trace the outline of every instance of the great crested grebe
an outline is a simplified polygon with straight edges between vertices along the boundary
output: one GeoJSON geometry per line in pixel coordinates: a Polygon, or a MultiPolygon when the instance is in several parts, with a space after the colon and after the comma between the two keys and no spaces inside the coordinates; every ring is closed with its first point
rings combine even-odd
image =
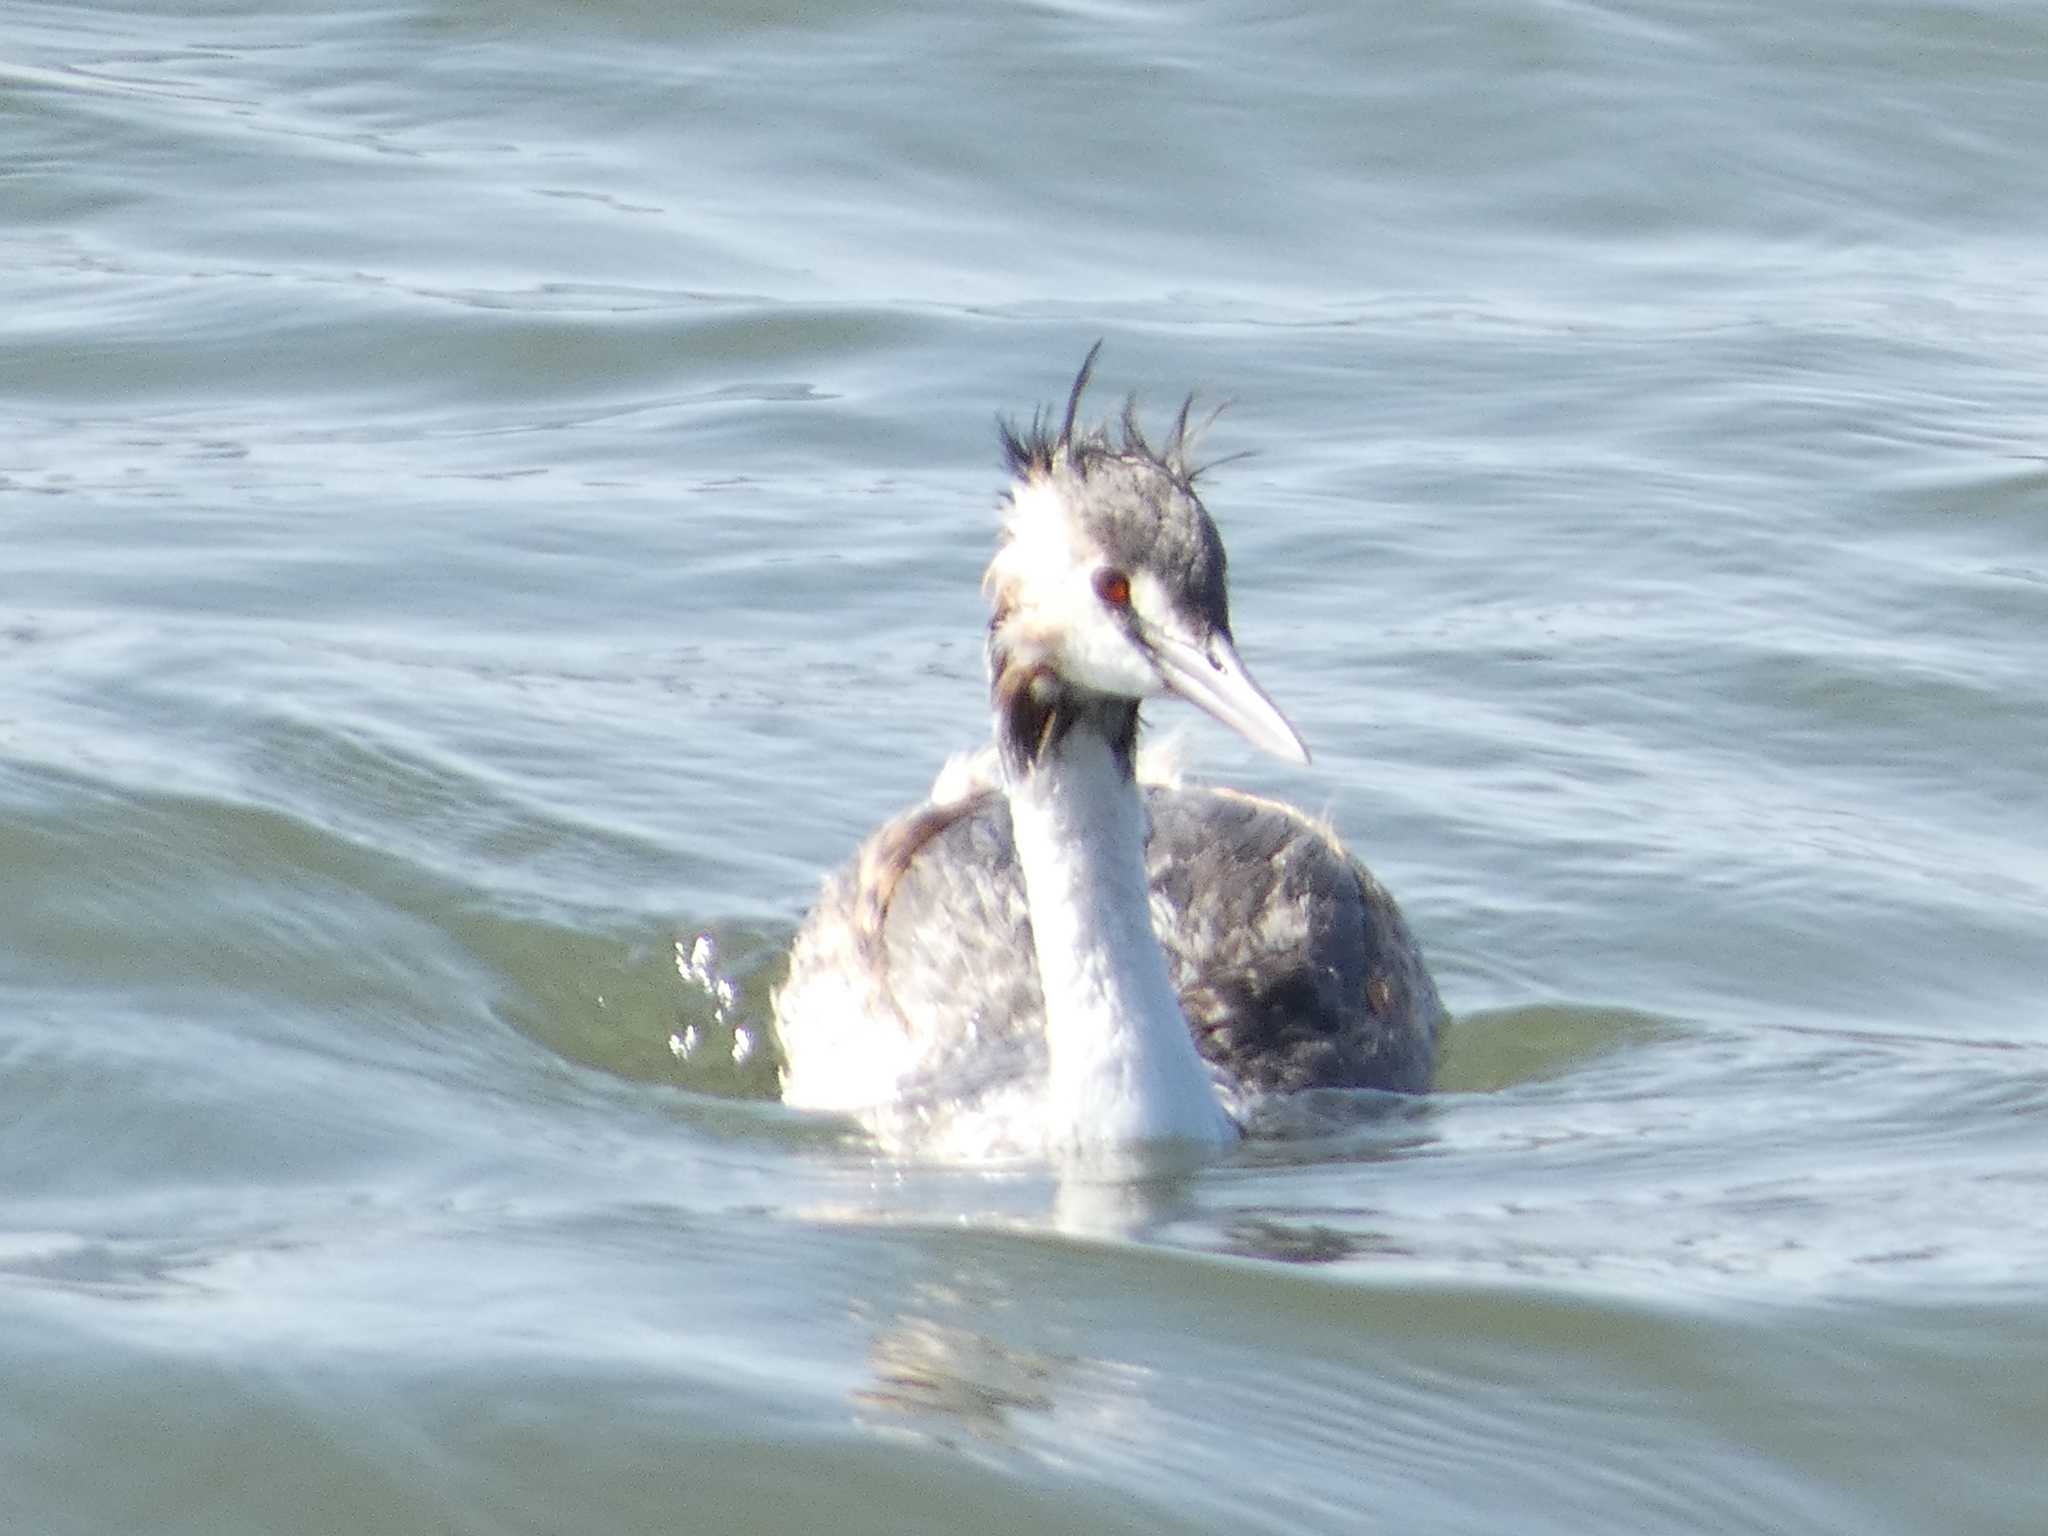
{"type": "Polygon", "coordinates": [[[947,768],[929,801],[883,825],[827,884],[794,941],[789,975],[774,998],[787,1104],[858,1115],[887,1147],[963,1156],[1069,1153],[1157,1142],[1228,1143],[1263,1096],[1322,1087],[1421,1091],[1428,1086],[1443,1009],[1422,957],[1391,897],[1323,824],[1287,804],[1230,789],[1143,781],[1136,755],[1140,701],[1169,694],[1191,701],[1272,754],[1305,764],[1305,745],[1237,658],[1228,617],[1223,544],[1196,491],[1187,405],[1156,448],[1128,403],[1119,421],[1083,430],[1076,420],[1100,342],[1076,376],[1063,416],[1000,429],[1009,469],[1001,539],[985,578],[994,750],[947,768]]]}

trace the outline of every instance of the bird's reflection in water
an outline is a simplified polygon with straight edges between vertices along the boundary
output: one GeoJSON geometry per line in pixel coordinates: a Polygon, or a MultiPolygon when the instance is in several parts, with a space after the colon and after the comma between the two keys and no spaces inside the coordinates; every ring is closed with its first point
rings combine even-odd
{"type": "MultiPolygon", "coordinates": [[[[945,1271],[870,1311],[869,1376],[852,1394],[859,1418],[872,1425],[988,1450],[1063,1439],[1054,1426],[1084,1419],[1090,1432],[1124,1444],[1155,1439],[1175,1417],[1176,1405],[1155,1402],[1157,1373],[1134,1357],[1123,1301],[1103,1304],[1104,1290],[1128,1294],[1132,1278],[1104,1269],[1145,1268],[1151,1246],[1295,1265],[1366,1263],[1407,1252],[1367,1204],[1332,1208],[1230,1202],[1232,1170],[1220,1169],[1207,1149],[1166,1144],[1122,1149],[1004,1173],[899,1167],[883,1198],[865,1211],[839,1209],[836,1220],[927,1223],[942,1182],[955,1219],[933,1229],[945,1271]],[[961,1179],[985,1194],[980,1214],[958,1217],[961,1179]],[[1070,1287],[1066,1305],[1047,1296],[1070,1287]]],[[[1235,1169],[1269,1194],[1274,1186],[1262,1174],[1279,1166],[1342,1163],[1356,1167],[1362,1192],[1370,1187],[1370,1164],[1393,1160],[1430,1141],[1427,1115],[1402,1095],[1313,1095],[1287,1110],[1303,1123],[1269,1126],[1277,1140],[1246,1144],[1235,1169]]]]}

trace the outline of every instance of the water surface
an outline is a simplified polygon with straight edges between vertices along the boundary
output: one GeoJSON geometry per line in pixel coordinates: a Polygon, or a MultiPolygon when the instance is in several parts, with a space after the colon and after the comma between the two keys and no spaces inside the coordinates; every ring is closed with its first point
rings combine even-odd
{"type": "Polygon", "coordinates": [[[14,4],[0,25],[0,1375],[0,1516],[21,1531],[1231,1531],[2033,1533],[2048,1525],[2043,1133],[2048,1123],[2048,642],[2048,21],[2036,6],[1478,3],[1416,11],[1138,5],[404,4],[14,4]],[[982,730],[979,581],[999,486],[993,419],[1056,399],[1098,336],[1102,401],[1226,400],[1209,499],[1230,543],[1239,644],[1318,754],[1294,771],[1167,709],[1197,770],[1325,808],[1403,900],[1457,1019],[1437,1094],[1347,1130],[1120,1183],[894,1162],[775,1103],[767,993],[817,878],[982,730]]]}

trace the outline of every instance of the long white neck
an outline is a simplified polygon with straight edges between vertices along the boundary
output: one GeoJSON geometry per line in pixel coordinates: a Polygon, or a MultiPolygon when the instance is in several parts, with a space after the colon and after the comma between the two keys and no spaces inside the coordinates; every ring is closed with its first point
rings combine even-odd
{"type": "Polygon", "coordinates": [[[1077,723],[1027,767],[1010,774],[1008,797],[1030,912],[1045,1007],[1050,1075],[1048,1145],[1058,1151],[1172,1140],[1219,1144],[1237,1136],[1192,1041],[1151,922],[1145,859],[1147,818],[1141,793],[1108,739],[1090,723],[1077,723]]]}

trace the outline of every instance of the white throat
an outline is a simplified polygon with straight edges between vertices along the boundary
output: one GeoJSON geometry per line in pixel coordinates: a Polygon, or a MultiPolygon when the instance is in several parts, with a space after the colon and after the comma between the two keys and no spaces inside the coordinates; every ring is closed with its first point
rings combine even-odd
{"type": "Polygon", "coordinates": [[[1049,1065],[1048,1150],[1079,1150],[1172,1140],[1220,1144],[1238,1135],[1191,1040],[1151,919],[1145,852],[1147,817],[1141,792],[1102,732],[1078,721],[1031,766],[1011,773],[1007,791],[1044,997],[1049,1065]]]}

